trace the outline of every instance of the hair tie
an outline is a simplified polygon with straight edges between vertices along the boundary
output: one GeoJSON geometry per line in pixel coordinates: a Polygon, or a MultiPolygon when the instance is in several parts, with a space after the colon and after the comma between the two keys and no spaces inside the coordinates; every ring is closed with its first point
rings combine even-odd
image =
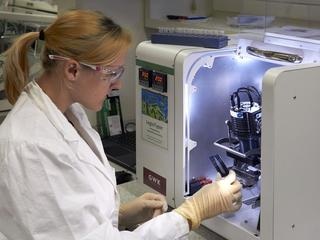
{"type": "Polygon", "coordinates": [[[45,38],[45,35],[44,30],[40,30],[39,35],[39,40],[43,40],[44,42],[45,38]]]}

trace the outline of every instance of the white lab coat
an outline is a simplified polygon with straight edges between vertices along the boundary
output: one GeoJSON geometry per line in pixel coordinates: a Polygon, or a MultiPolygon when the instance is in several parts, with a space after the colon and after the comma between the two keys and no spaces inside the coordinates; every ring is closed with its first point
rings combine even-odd
{"type": "Polygon", "coordinates": [[[9,240],[49,240],[53,239],[66,240],[80,240],[160,239],[177,239],[186,238],[188,233],[188,225],[186,220],[175,212],[166,213],[153,219],[142,225],[132,232],[118,230],[119,195],[116,186],[114,170],[109,164],[104,152],[99,135],[91,126],[83,109],[79,104],[73,104],[64,115],[57,108],[50,99],[33,80],[27,86],[8,116],[0,127],[0,230],[9,240]]]}

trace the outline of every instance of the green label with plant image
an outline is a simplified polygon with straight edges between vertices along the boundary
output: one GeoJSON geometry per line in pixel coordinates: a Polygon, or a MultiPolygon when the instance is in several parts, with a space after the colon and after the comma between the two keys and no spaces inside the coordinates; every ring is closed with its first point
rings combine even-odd
{"type": "Polygon", "coordinates": [[[142,135],[144,139],[148,141],[164,148],[168,148],[168,97],[164,95],[157,93],[144,89],[143,88],[141,92],[142,112],[142,135]]]}
{"type": "Polygon", "coordinates": [[[142,89],[142,113],[160,121],[162,121],[166,123],[168,122],[168,97],[145,89],[142,89]]]}

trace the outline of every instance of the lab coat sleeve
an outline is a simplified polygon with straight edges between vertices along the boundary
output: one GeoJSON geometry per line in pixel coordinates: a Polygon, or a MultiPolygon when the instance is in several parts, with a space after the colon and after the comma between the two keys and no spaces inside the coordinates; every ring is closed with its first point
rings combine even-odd
{"type": "MultiPolygon", "coordinates": [[[[95,193],[85,176],[84,171],[77,163],[77,158],[67,146],[45,140],[34,144],[27,143],[3,144],[0,150],[7,151],[6,158],[3,163],[7,166],[1,168],[2,177],[6,182],[6,200],[1,200],[3,207],[15,219],[10,222],[12,231],[20,232],[22,236],[15,239],[38,240],[63,239],[68,240],[99,240],[110,239],[114,240],[155,239],[180,239],[188,233],[187,222],[175,213],[167,213],[153,219],[132,232],[124,231],[119,231],[117,227],[112,224],[112,220],[108,218],[106,213],[101,211],[97,202],[95,193]]],[[[106,193],[113,197],[112,193],[106,193]]]]}
{"type": "Polygon", "coordinates": [[[189,227],[187,220],[180,215],[175,212],[169,212],[158,216],[143,224],[138,227],[134,232],[135,232],[142,236],[146,236],[146,239],[158,240],[163,239],[188,239],[189,227]]]}

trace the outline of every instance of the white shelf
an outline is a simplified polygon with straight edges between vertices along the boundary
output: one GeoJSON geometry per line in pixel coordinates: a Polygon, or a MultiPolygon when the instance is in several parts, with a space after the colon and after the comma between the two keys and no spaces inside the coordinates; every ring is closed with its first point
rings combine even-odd
{"type": "Polygon", "coordinates": [[[53,22],[56,18],[56,16],[54,15],[35,14],[21,13],[15,12],[1,11],[0,12],[0,19],[3,19],[9,21],[15,21],[28,22],[45,24],[53,22]]]}
{"type": "MultiPolygon", "coordinates": [[[[206,21],[202,20],[168,20],[165,18],[166,14],[171,14],[176,8],[170,9],[170,5],[159,7],[159,11],[157,12],[152,4],[161,4],[150,0],[145,0],[145,27],[156,29],[160,27],[193,28],[223,30],[230,34],[242,32],[259,32],[264,31],[264,27],[256,28],[234,27],[227,25],[227,17],[231,17],[241,15],[250,15],[273,16],[276,18],[272,23],[271,27],[279,27],[287,25],[293,25],[303,27],[320,28],[320,19],[319,15],[320,7],[320,0],[218,0],[212,1],[212,7],[211,11],[206,11],[208,16],[210,15],[206,21]]],[[[198,11],[204,12],[204,9],[198,11]]],[[[184,11],[188,14],[187,10],[184,11]]]]}

